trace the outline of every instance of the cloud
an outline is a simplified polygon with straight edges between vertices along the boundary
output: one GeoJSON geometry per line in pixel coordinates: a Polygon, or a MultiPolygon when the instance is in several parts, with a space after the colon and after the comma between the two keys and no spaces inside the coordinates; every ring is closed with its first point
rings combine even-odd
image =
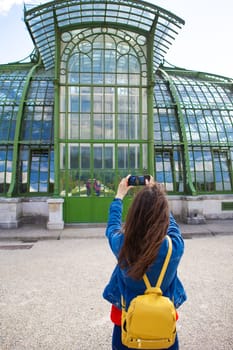
{"type": "Polygon", "coordinates": [[[7,14],[7,12],[9,12],[12,6],[15,5],[23,4],[23,0],[1,0],[0,3],[0,14],[7,14]]]}
{"type": "Polygon", "coordinates": [[[27,1],[21,0],[0,0],[0,15],[7,15],[7,14],[11,9],[14,5],[22,5],[22,8],[24,3],[28,4],[32,4],[36,6],[44,3],[49,2],[49,0],[25,0],[27,1]]]}

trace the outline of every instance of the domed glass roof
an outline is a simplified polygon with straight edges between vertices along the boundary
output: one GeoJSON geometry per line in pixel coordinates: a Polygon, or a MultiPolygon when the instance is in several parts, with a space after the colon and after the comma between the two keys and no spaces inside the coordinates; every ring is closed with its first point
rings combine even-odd
{"type": "Polygon", "coordinates": [[[54,67],[55,57],[55,45],[57,33],[63,31],[68,27],[82,28],[87,27],[103,26],[119,27],[129,29],[138,32],[145,36],[152,35],[154,39],[153,52],[154,70],[158,67],[179,31],[184,23],[182,19],[172,13],[152,4],[143,1],[127,0],[116,1],[116,0],[107,1],[99,0],[92,1],[84,0],[79,1],[75,0],[64,0],[62,1],[52,1],[40,6],[32,7],[32,5],[25,5],[25,21],[34,42],[39,51],[46,69],[54,67]]]}

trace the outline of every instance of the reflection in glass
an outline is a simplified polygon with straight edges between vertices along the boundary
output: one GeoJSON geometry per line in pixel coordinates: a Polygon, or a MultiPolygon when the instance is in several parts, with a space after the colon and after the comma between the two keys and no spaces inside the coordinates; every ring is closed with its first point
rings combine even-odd
{"type": "Polygon", "coordinates": [[[82,169],[86,169],[90,168],[90,146],[85,145],[87,146],[82,145],[81,148],[80,152],[81,164],[80,164],[82,169]]]}
{"type": "Polygon", "coordinates": [[[41,153],[33,152],[32,155],[31,160],[30,183],[30,187],[29,191],[32,192],[47,192],[48,190],[48,171],[49,167],[48,160],[48,153],[41,153]]]}

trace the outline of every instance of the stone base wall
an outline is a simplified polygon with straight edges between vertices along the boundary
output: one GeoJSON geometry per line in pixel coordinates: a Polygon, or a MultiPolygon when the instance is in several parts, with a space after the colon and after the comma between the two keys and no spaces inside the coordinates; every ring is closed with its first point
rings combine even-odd
{"type": "Polygon", "coordinates": [[[168,196],[170,208],[176,218],[177,218],[182,222],[190,224],[200,224],[205,222],[210,219],[233,219],[233,194],[231,195],[213,195],[191,196],[168,196]],[[223,210],[223,203],[232,204],[230,206],[232,210],[223,210]]]}
{"type": "MultiPolygon", "coordinates": [[[[64,228],[63,213],[63,205],[64,199],[60,198],[47,198],[43,197],[29,198],[6,198],[0,197],[0,228],[8,229],[13,228],[17,228],[22,224],[28,223],[33,224],[45,224],[48,230],[64,228]]],[[[231,195],[207,195],[191,197],[193,196],[169,196],[168,198],[170,209],[179,221],[190,224],[197,224],[204,223],[209,219],[233,219],[233,194],[231,195]]]]}
{"type": "Polygon", "coordinates": [[[0,228],[10,229],[17,228],[23,224],[39,224],[46,225],[48,229],[64,229],[63,212],[63,204],[64,200],[59,198],[48,198],[44,197],[28,198],[4,198],[0,197],[0,228]]]}

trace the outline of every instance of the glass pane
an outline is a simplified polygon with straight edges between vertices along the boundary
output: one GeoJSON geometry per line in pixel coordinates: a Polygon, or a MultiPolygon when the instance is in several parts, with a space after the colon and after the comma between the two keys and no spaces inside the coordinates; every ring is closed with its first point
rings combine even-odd
{"type": "Polygon", "coordinates": [[[164,184],[167,191],[174,191],[174,172],[172,160],[172,156],[171,152],[164,151],[158,152],[160,151],[156,151],[155,158],[155,166],[156,180],[164,184]]]}
{"type": "Polygon", "coordinates": [[[128,169],[128,146],[126,146],[118,145],[118,168],[127,169],[128,169]]]}
{"type": "Polygon", "coordinates": [[[72,169],[78,169],[79,167],[79,146],[73,145],[71,145],[70,148],[70,164],[69,168],[72,169]]]}
{"type": "Polygon", "coordinates": [[[77,114],[69,114],[69,125],[70,123],[69,132],[69,138],[72,139],[79,139],[80,131],[79,118],[79,114],[75,113],[77,114]]]}
{"type": "Polygon", "coordinates": [[[61,169],[65,169],[66,167],[66,161],[65,163],[66,157],[66,152],[65,154],[66,149],[66,145],[64,144],[60,144],[60,167],[61,169]]]}
{"type": "Polygon", "coordinates": [[[121,139],[127,139],[128,137],[128,115],[123,114],[119,114],[118,117],[118,138],[121,139]]]}
{"type": "Polygon", "coordinates": [[[106,86],[104,96],[104,109],[105,113],[113,113],[115,111],[115,107],[114,92],[115,92],[114,88],[107,88],[106,86]]]}
{"type": "Polygon", "coordinates": [[[91,103],[90,88],[86,87],[82,87],[81,89],[80,87],[81,104],[80,108],[81,106],[80,112],[83,113],[90,113],[91,111],[91,103]]]}
{"type": "Polygon", "coordinates": [[[80,138],[83,139],[90,139],[91,135],[91,128],[90,119],[90,115],[86,114],[82,114],[81,116],[80,114],[80,138]]]}
{"type": "Polygon", "coordinates": [[[114,150],[114,146],[105,146],[105,152],[104,163],[104,167],[107,169],[111,169],[115,168],[114,159],[113,160],[114,150]]]}
{"type": "Polygon", "coordinates": [[[126,137],[132,140],[136,140],[140,139],[140,122],[138,113],[133,115],[129,115],[129,128],[130,126],[129,135],[126,137]]]}
{"type": "Polygon", "coordinates": [[[94,146],[94,168],[102,168],[103,166],[103,146],[94,146]]]}
{"type": "Polygon", "coordinates": [[[96,139],[100,139],[104,137],[103,122],[103,116],[101,115],[94,115],[93,126],[93,131],[95,140],[96,139]]]}
{"type": "Polygon", "coordinates": [[[80,153],[81,161],[81,168],[84,169],[90,168],[90,146],[81,146],[81,155],[80,153]]]}
{"type": "Polygon", "coordinates": [[[229,162],[227,158],[227,153],[225,152],[214,152],[214,169],[215,173],[216,189],[218,191],[224,190],[227,191],[231,190],[231,180],[230,175],[229,162]]]}
{"type": "Polygon", "coordinates": [[[136,169],[138,169],[140,166],[140,158],[139,149],[139,145],[129,146],[129,168],[133,170],[136,169]]]}
{"type": "Polygon", "coordinates": [[[32,152],[31,158],[30,175],[30,183],[29,192],[48,192],[48,188],[49,178],[48,174],[49,170],[48,158],[48,154],[43,151],[40,154],[40,151],[34,151],[36,152],[32,152]]]}
{"type": "Polygon", "coordinates": [[[114,118],[113,115],[107,115],[109,114],[105,115],[105,128],[104,126],[105,139],[111,139],[115,138],[114,122],[113,119],[114,118]]]}

